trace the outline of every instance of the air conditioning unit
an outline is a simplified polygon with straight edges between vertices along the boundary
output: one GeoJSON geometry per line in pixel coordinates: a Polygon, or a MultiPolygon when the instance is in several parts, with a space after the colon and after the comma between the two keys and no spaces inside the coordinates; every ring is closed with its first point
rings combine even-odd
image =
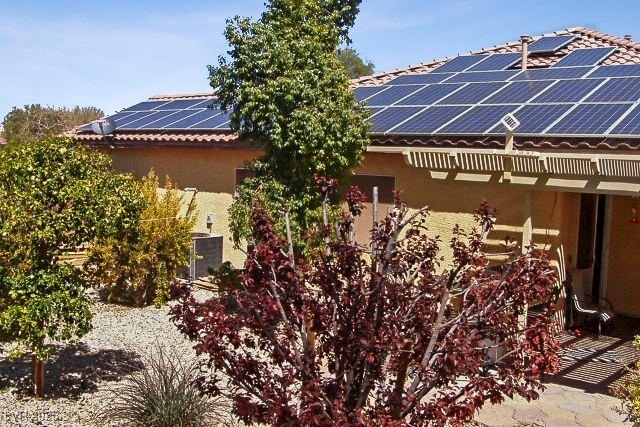
{"type": "Polygon", "coordinates": [[[208,276],[211,270],[217,270],[222,263],[223,249],[223,237],[219,235],[211,235],[207,233],[194,233],[192,236],[192,244],[189,271],[189,278],[194,279],[208,276]]]}

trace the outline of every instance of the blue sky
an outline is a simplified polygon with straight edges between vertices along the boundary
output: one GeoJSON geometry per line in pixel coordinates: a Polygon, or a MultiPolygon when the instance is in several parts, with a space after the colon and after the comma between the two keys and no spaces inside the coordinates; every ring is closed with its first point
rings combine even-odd
{"type": "MultiPolygon", "coordinates": [[[[0,2],[0,119],[14,107],[32,103],[55,106],[95,105],[110,114],[155,94],[209,92],[206,65],[216,63],[218,55],[226,53],[227,45],[222,35],[226,18],[236,15],[258,17],[263,8],[263,0],[205,1],[193,0],[85,1],[5,0],[0,2]]],[[[583,26],[619,36],[630,34],[640,41],[640,4],[637,0],[599,1],[549,0],[521,1],[479,0],[363,0],[356,25],[352,31],[353,46],[361,55],[374,63],[378,72],[458,54],[518,39],[521,34],[537,35],[568,27],[583,26]]]]}

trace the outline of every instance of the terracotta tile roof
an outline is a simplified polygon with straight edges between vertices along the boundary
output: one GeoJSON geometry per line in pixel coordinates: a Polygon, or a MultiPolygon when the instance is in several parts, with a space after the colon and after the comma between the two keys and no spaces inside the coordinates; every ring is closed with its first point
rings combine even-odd
{"type": "MultiPolygon", "coordinates": [[[[640,63],[640,43],[635,42],[627,39],[606,34],[582,27],[577,27],[533,37],[533,41],[546,36],[574,34],[578,36],[566,46],[559,50],[556,54],[543,56],[529,55],[527,63],[527,68],[546,67],[552,65],[571,51],[580,48],[587,48],[615,46],[619,49],[603,62],[604,65],[640,63]]],[[[444,58],[419,64],[352,80],[352,86],[366,86],[383,84],[400,75],[425,73],[434,69],[452,58],[444,58]]],[[[521,41],[513,41],[501,45],[469,52],[473,54],[500,53],[512,53],[521,52],[521,41]]],[[[519,68],[520,62],[514,67],[519,68]]]]}
{"type": "MultiPolygon", "coordinates": [[[[546,150],[578,149],[592,151],[600,150],[605,151],[640,151],[640,145],[637,140],[608,138],[581,138],[577,139],[567,138],[532,138],[516,139],[513,144],[516,148],[525,150],[529,149],[546,150]]],[[[448,148],[473,148],[504,149],[504,138],[487,137],[483,138],[461,138],[405,136],[377,136],[372,138],[371,145],[381,146],[448,148]]]]}
{"type": "Polygon", "coordinates": [[[238,139],[234,132],[216,130],[209,132],[162,131],[150,132],[136,132],[132,131],[122,132],[117,132],[105,138],[100,135],[92,133],[72,133],[73,140],[100,145],[123,145],[156,146],[161,145],[184,146],[201,146],[214,145],[217,147],[221,145],[220,143],[236,143],[238,139]]]}

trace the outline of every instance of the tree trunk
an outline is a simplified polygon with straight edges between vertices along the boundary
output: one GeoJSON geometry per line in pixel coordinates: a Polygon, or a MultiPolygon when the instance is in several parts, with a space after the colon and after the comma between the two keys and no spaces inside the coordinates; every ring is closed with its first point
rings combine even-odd
{"type": "Polygon", "coordinates": [[[35,397],[39,398],[43,397],[44,391],[44,361],[40,360],[35,356],[33,356],[33,375],[34,391],[35,397]]]}

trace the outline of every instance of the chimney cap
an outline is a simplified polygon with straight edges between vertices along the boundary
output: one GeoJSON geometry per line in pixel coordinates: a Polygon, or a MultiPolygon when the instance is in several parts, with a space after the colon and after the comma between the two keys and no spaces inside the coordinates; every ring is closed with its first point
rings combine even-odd
{"type": "Polygon", "coordinates": [[[632,35],[628,34],[626,34],[625,36],[624,34],[624,39],[630,41],[632,41],[632,35]]]}
{"type": "Polygon", "coordinates": [[[522,42],[526,42],[528,43],[532,41],[534,39],[529,35],[524,34],[526,35],[520,35],[520,39],[522,42]]]}

